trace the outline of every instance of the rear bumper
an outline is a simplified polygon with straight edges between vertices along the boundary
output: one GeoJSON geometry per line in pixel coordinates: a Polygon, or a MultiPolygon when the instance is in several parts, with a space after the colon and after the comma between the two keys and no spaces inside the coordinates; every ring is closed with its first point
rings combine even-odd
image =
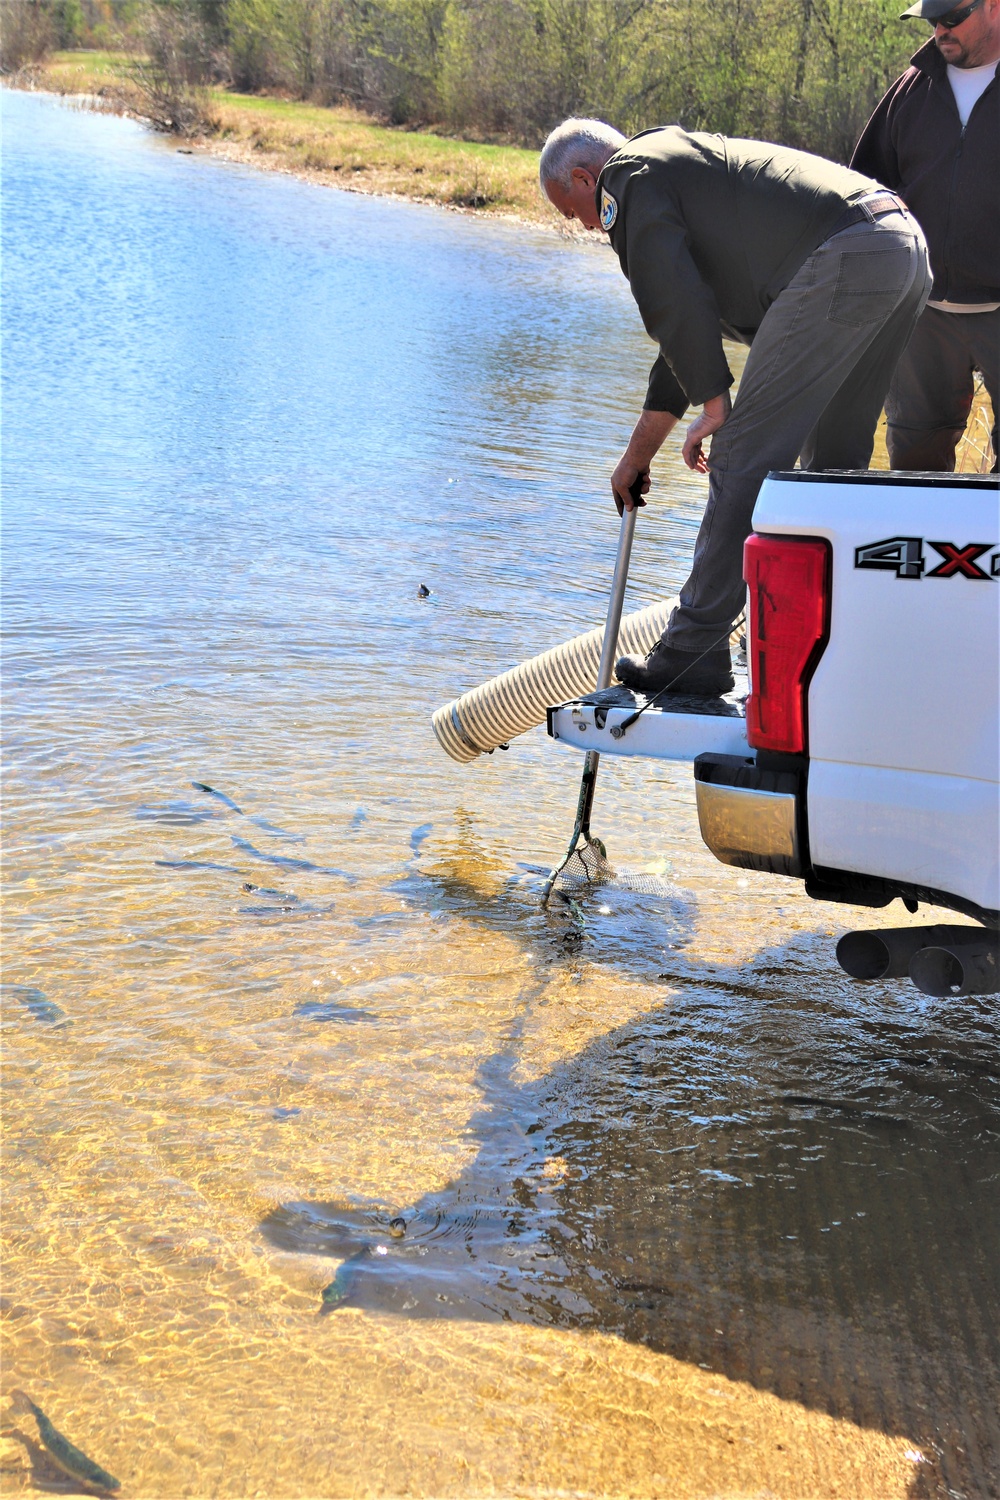
{"type": "Polygon", "coordinates": [[[900,880],[891,873],[865,873],[821,860],[814,863],[815,854],[810,846],[806,793],[806,765],[765,770],[746,757],[708,753],[694,758],[697,809],[703,841],[719,861],[736,867],[803,878],[807,895],[813,899],[879,908],[900,897],[912,912],[922,903],[953,909],[995,928],[1000,916],[991,900],[981,903],[930,882],[900,880]]]}
{"type": "Polygon", "coordinates": [[[732,866],[792,876],[802,876],[807,868],[801,795],[803,780],[795,770],[760,770],[752,760],[730,755],[701,754],[694,761],[697,808],[702,839],[718,860],[732,866]]]}

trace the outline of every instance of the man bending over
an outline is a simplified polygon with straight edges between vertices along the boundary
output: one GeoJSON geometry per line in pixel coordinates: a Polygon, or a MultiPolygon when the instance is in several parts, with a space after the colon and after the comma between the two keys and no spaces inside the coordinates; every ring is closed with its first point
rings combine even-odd
{"type": "Polygon", "coordinates": [[[688,466],[710,474],[709,499],[696,543],[692,569],[664,635],[645,660],[624,656],[617,665],[618,680],[637,691],[721,694],[733,687],[728,637],[745,600],[741,555],[759,488],[770,469],[866,468],[889,379],[927,298],[931,281],[924,235],[901,201],[867,177],[809,154],[773,145],[670,127],[643,132],[628,141],[604,122],[570,119],[550,133],[539,160],[542,189],[562,215],[609,234],[649,336],[659,345],[643,409],[610,482],[618,512],[633,505],[628,492],[691,404],[703,409],[688,427],[682,453],[688,466]],[[751,344],[735,404],[722,336],[751,344]],[[713,438],[707,462],[701,445],[713,438]]]}

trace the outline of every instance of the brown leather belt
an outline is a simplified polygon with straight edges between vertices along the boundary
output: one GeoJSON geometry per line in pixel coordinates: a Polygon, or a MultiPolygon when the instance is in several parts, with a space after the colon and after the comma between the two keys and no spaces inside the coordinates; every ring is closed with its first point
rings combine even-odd
{"type": "Polygon", "coordinates": [[[848,205],[834,224],[828,236],[832,237],[855,224],[866,221],[872,223],[879,217],[895,212],[907,212],[905,203],[893,193],[887,191],[879,194],[873,194],[848,205]]]}

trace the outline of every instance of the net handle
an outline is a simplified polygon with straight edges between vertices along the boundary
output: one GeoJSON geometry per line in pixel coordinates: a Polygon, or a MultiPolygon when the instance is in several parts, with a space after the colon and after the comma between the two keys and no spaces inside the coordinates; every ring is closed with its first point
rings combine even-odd
{"type": "MultiPolygon", "coordinates": [[[[604,633],[597,683],[597,690],[608,688],[611,684],[617,648],[625,592],[638,507],[642,503],[642,487],[646,474],[641,472],[629,490],[634,506],[622,512],[618,549],[604,633]]],[[[600,756],[598,751],[588,751],[585,758],[573,835],[565,858],[549,875],[542,894],[541,905],[546,906],[558,875],[575,852],[582,837],[588,845],[595,843],[591,835],[590,826],[600,756]]]]}
{"type": "Polygon", "coordinates": [[[618,548],[605,627],[596,688],[602,690],[611,686],[616,655],[626,586],[638,507],[645,504],[642,498],[642,486],[647,474],[641,473],[630,488],[629,493],[633,501],[633,508],[624,510],[622,514],[618,548]]]}

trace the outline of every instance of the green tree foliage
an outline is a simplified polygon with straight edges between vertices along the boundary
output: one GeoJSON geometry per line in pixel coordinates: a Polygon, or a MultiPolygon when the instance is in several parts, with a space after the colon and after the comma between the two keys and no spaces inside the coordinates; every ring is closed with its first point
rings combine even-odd
{"type": "MultiPolygon", "coordinates": [[[[677,121],[690,128],[775,140],[845,160],[875,104],[924,36],[900,21],[898,0],[735,0],[711,10],[693,0],[660,0],[648,8],[647,20],[652,23],[642,51],[641,115],[663,122],[677,121]]],[[[632,112],[622,129],[643,128],[632,112]]]]}
{"type": "Polygon", "coordinates": [[[274,87],[325,103],[348,102],[385,116],[395,123],[422,121],[438,116],[438,74],[447,0],[225,0],[224,16],[235,85],[251,91],[274,87]]]}
{"type": "Polygon", "coordinates": [[[525,143],[536,144],[558,120],[575,113],[619,118],[635,101],[635,44],[649,35],[646,0],[453,0],[446,13],[440,75],[440,92],[444,115],[454,127],[513,137],[525,143]]]}
{"type": "MultiPolygon", "coordinates": [[[[323,103],[349,102],[398,124],[440,124],[459,134],[538,145],[552,125],[571,114],[597,115],[629,133],[665,123],[780,141],[846,160],[871,109],[923,37],[898,19],[900,0],[732,0],[713,5],[703,0],[146,0],[160,28],[175,25],[189,55],[194,30],[203,35],[202,53],[215,57],[214,74],[249,92],[275,89],[323,103]]],[[[80,7],[123,3],[114,0],[41,0],[62,40],[77,32],[80,7]]]]}
{"type": "Polygon", "coordinates": [[[55,0],[52,9],[52,13],[57,45],[66,48],[80,45],[85,34],[87,21],[81,0],[55,0]]]}

